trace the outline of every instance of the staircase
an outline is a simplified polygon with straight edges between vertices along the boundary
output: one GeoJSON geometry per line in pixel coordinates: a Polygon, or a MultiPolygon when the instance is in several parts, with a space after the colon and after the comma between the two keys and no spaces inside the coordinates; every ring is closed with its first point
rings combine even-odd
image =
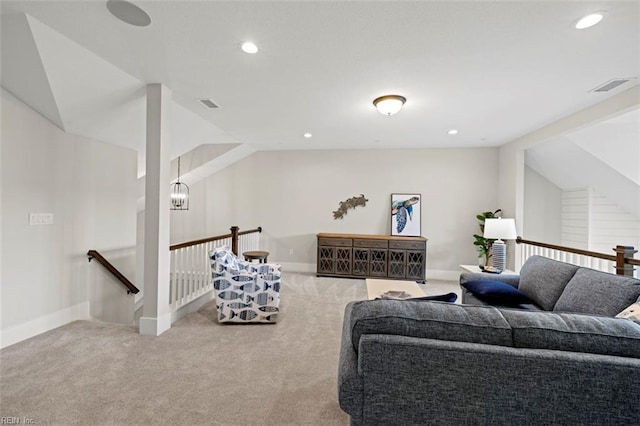
{"type": "MultiPolygon", "coordinates": [[[[215,248],[223,246],[231,247],[236,254],[259,249],[262,227],[241,232],[237,226],[232,226],[231,233],[173,245],[170,248],[170,292],[169,299],[172,323],[189,313],[197,310],[214,297],[208,253],[215,248]]],[[[97,297],[92,299],[91,305],[92,317],[97,320],[138,326],[144,304],[143,292],[96,250],[90,250],[87,254],[90,261],[96,259],[107,271],[95,271],[91,282],[99,281],[96,293],[105,285],[121,287],[126,293],[121,291],[118,295],[110,297],[111,303],[108,310],[104,309],[105,301],[97,297]],[[107,284],[101,283],[106,280],[107,284]]]]}

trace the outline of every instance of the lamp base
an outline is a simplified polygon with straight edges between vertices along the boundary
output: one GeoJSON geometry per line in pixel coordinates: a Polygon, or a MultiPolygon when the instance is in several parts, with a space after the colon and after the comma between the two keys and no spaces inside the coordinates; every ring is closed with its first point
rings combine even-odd
{"type": "Polygon", "coordinates": [[[492,264],[494,269],[502,271],[506,268],[506,244],[501,240],[496,240],[492,246],[492,264]]]}

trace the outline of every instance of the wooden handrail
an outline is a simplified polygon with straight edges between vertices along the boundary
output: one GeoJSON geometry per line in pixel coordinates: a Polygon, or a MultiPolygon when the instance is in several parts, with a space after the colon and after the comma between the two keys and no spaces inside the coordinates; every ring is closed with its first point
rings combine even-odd
{"type": "MultiPolygon", "coordinates": [[[[233,238],[233,230],[232,233],[196,240],[180,243],[175,244],[170,246],[171,251],[191,246],[224,239],[229,238],[233,238]]],[[[237,232],[237,236],[239,236],[257,232],[261,233],[263,228],[259,227],[251,230],[237,232]]]]}
{"type": "Polygon", "coordinates": [[[633,247],[617,245],[613,250],[616,252],[616,255],[610,255],[603,253],[596,252],[569,247],[550,244],[523,239],[522,237],[518,236],[515,243],[522,244],[526,244],[539,247],[592,257],[611,261],[616,263],[616,270],[617,274],[622,275],[629,271],[625,269],[625,265],[631,265],[640,266],[640,260],[631,258],[626,256],[632,256],[636,251],[633,247]]]}
{"type": "Polygon", "coordinates": [[[594,257],[611,261],[616,261],[616,255],[609,255],[601,253],[579,249],[568,247],[544,243],[528,240],[523,239],[518,236],[515,243],[521,244],[525,244],[556,250],[568,252],[570,253],[594,257]]]}
{"type": "MultiPolygon", "coordinates": [[[[244,235],[257,232],[261,233],[263,228],[259,227],[254,229],[239,232],[237,225],[231,228],[232,233],[176,244],[170,246],[170,251],[209,242],[228,238],[232,238],[232,245],[234,249],[234,252],[237,256],[238,236],[244,235]]],[[[93,258],[102,265],[122,283],[127,289],[127,293],[137,294],[140,290],[132,283],[105,258],[97,250],[90,250],[86,253],[89,258],[89,263],[93,258]]]]}
{"type": "Polygon", "coordinates": [[[93,258],[102,265],[122,283],[127,289],[127,293],[137,294],[140,290],[132,283],[121,273],[105,258],[96,250],[90,250],[86,253],[89,258],[89,263],[93,258]]]}

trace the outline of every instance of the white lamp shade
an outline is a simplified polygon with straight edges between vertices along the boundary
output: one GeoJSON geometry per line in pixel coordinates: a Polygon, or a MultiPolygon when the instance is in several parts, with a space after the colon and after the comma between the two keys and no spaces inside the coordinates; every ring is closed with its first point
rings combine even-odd
{"type": "Polygon", "coordinates": [[[489,239],[499,239],[503,240],[516,239],[517,237],[517,233],[515,225],[515,220],[507,218],[503,219],[499,218],[497,219],[486,219],[484,225],[484,232],[483,237],[489,239]]]}

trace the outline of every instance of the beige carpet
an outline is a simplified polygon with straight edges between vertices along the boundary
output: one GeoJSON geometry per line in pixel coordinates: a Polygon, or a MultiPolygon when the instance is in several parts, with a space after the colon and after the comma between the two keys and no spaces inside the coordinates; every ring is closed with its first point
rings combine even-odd
{"type": "MultiPolygon", "coordinates": [[[[72,425],[159,425],[163,424],[206,425],[348,425],[349,419],[337,404],[337,367],[344,307],[349,301],[367,299],[364,280],[317,278],[311,274],[283,273],[280,321],[274,325],[219,325],[215,319],[215,306],[213,302],[175,323],[171,329],[158,338],[140,336],[134,328],[86,321],[74,322],[0,351],[0,415],[31,419],[36,424],[72,425]]],[[[460,290],[455,282],[430,282],[424,286],[428,295],[460,290]]]]}

